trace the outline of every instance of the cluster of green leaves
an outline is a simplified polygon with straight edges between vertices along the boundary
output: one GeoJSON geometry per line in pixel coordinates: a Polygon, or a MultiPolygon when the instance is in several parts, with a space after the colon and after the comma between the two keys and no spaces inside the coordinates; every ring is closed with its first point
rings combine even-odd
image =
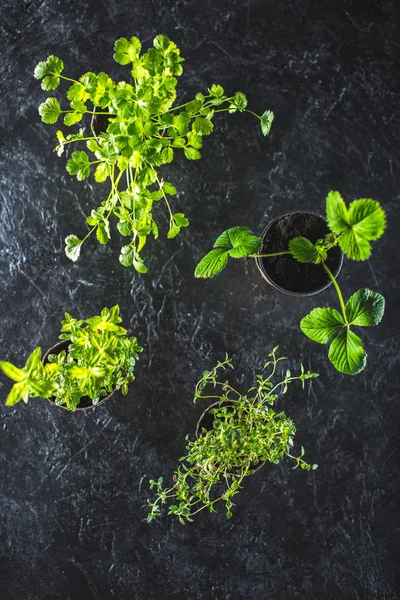
{"type": "Polygon", "coordinates": [[[41,347],[36,348],[29,357],[24,368],[20,369],[8,362],[0,361],[0,369],[15,382],[6,401],[7,405],[12,406],[21,400],[28,402],[29,397],[53,397],[57,405],[65,405],[69,409],[75,411],[82,397],[90,397],[94,406],[100,399],[116,389],[121,389],[126,396],[129,384],[135,379],[133,373],[138,354],[142,349],[138,344],[136,337],[127,337],[127,330],[120,326],[119,306],[117,305],[110,309],[104,308],[99,316],[95,316],[85,320],[77,320],[67,313],[62,324],[60,339],[70,342],[67,351],[63,350],[57,354],[50,354],[46,365],[41,362],[41,347]]]}
{"type": "MultiPolygon", "coordinates": [[[[86,219],[91,229],[83,239],[71,234],[66,239],[66,254],[73,261],[78,259],[83,242],[94,232],[100,244],[107,244],[111,237],[110,218],[116,216],[118,232],[130,240],[121,248],[120,261],[124,266],[133,266],[140,274],[148,271],[140,254],[150,233],[157,239],[160,230],[153,216],[153,203],[163,200],[169,215],[168,239],[174,237],[190,222],[182,212],[172,212],[171,199],[177,192],[176,188],[158,175],[158,167],[172,162],[176,152],[183,152],[188,161],[200,159],[203,137],[213,132],[215,114],[221,112],[233,113],[247,111],[247,97],[240,91],[228,97],[220,85],[212,84],[207,94],[197,93],[194,99],[178,106],[173,106],[176,98],[177,77],[181,75],[183,59],[177,46],[165,36],[159,35],[153,40],[153,47],[141,55],[141,42],[135,37],[115,41],[114,58],[116,62],[130,68],[131,82],[115,82],[105,73],[87,72],[76,80],[63,76],[64,64],[59,58],[52,56],[37,65],[34,74],[36,78],[42,80],[42,88],[47,91],[56,89],[62,79],[72,83],[65,94],[70,106],[64,109],[57,98],[49,97],[38,109],[44,123],[55,124],[63,114],[64,125],[68,127],[79,124],[85,116],[104,115],[108,120],[107,130],[97,134],[93,126],[90,134],[83,127],[76,133],[65,136],[61,130],[57,132],[58,143],[56,150],[60,156],[68,144],[80,142],[86,145],[87,150],[74,151],[67,163],[67,171],[81,181],[89,177],[92,171],[97,182],[111,181],[109,194],[86,219]]],[[[263,135],[268,135],[274,116],[270,110],[259,117],[263,135]]]]}
{"type": "Polygon", "coordinates": [[[225,503],[226,515],[228,519],[232,516],[233,498],[241,489],[244,478],[254,473],[256,467],[266,462],[278,464],[285,455],[294,460],[294,469],[299,467],[304,470],[317,469],[317,464],[310,465],[303,460],[304,448],[297,457],[291,454],[295,432],[295,423],[282,412],[276,413],[272,407],[280,392],[284,394],[292,381],[300,380],[303,386],[307,379],[317,377],[317,373],[305,372],[302,365],[300,375],[294,376],[287,370],[283,379],[277,383],[273,382],[277,364],[286,357],[276,357],[277,346],[271,352],[264,368],[270,367],[269,375],[256,375],[256,385],[243,394],[231,386],[228,381],[220,381],[218,370],[228,367],[234,368],[228,356],[210,371],[205,371],[196,386],[194,401],[201,399],[212,399],[218,404],[209,410],[214,419],[210,430],[203,427],[193,442],[187,437],[186,453],[180,460],[181,464],[174,474],[172,487],[164,488],[162,477],[150,481],[150,487],[156,491],[156,498],[148,503],[150,507],[148,522],[161,515],[161,504],[169,503],[169,515],[175,515],[182,524],[192,521],[194,516],[205,509],[216,513],[215,505],[221,501],[225,503]],[[203,393],[206,387],[213,388],[209,394],[203,393]]]}
{"type": "Polygon", "coordinates": [[[330,233],[313,243],[305,237],[297,237],[290,240],[286,251],[264,254],[256,254],[262,247],[262,238],[252,235],[248,227],[234,227],[223,232],[217,239],[212,250],[203,257],[195,269],[195,277],[211,278],[218,274],[225,266],[229,256],[233,258],[254,257],[272,257],[288,254],[301,263],[321,264],[334,285],[339,299],[342,314],[332,308],[315,308],[300,322],[300,327],[304,334],[314,341],[324,344],[330,343],[328,356],[335,368],[340,372],[353,375],[359,373],[366,365],[366,354],[361,338],[352,331],[351,326],[370,326],[379,324],[384,312],[385,301],[382,295],[365,288],[358,291],[345,304],[338,283],[326,264],[329,250],[338,245],[349,259],[365,261],[371,254],[371,242],[382,236],[386,223],[385,212],[377,201],[370,199],[359,199],[352,202],[347,206],[338,191],[330,191],[326,199],[326,215],[330,233]]]}

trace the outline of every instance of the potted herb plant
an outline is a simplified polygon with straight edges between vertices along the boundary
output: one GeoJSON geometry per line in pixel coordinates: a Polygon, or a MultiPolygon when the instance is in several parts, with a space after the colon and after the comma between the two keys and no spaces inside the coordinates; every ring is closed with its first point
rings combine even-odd
{"type": "Polygon", "coordinates": [[[95,316],[85,320],[77,320],[67,313],[61,329],[60,342],[47,351],[42,362],[40,346],[33,351],[26,362],[25,367],[21,369],[6,361],[0,361],[0,369],[15,382],[6,400],[6,405],[13,406],[21,400],[27,403],[30,397],[40,397],[47,398],[56,405],[73,411],[85,409],[101,404],[120,388],[123,394],[127,394],[129,385],[134,379],[134,367],[142,349],[138,344],[136,337],[127,337],[127,330],[120,326],[119,305],[110,308],[104,308],[99,316],[95,316]]]}
{"type": "Polygon", "coordinates": [[[247,227],[234,227],[222,233],[217,239],[212,250],[199,262],[195,270],[195,276],[208,278],[217,275],[226,265],[229,257],[235,258],[254,257],[264,277],[278,289],[287,293],[294,293],[292,286],[297,285],[304,278],[304,285],[296,295],[307,295],[323,290],[332,282],[338,295],[341,313],[331,308],[314,308],[300,323],[301,330],[312,340],[324,344],[330,344],[328,356],[335,368],[340,372],[353,375],[359,373],[366,365],[366,355],[361,338],[353,332],[352,327],[377,325],[382,318],[385,306],[384,297],[379,293],[363,288],[354,293],[346,303],[335,277],[340,269],[342,252],[350,259],[364,261],[371,255],[371,241],[380,238],[384,232],[386,221],[384,210],[377,201],[370,199],[355,200],[347,207],[339,192],[330,191],[326,199],[326,209],[327,225],[320,220],[319,228],[314,226],[317,220],[314,213],[290,213],[273,221],[265,230],[262,238],[252,235],[247,227]],[[308,277],[317,282],[317,289],[310,289],[306,281],[308,277]],[[322,225],[329,228],[324,237],[318,238],[322,225]],[[312,239],[306,236],[311,228],[312,239]]]}
{"type": "Polygon", "coordinates": [[[82,245],[94,232],[100,244],[107,244],[111,237],[110,221],[115,216],[119,233],[129,239],[122,248],[119,260],[125,266],[133,266],[140,274],[148,271],[140,254],[150,233],[157,239],[159,230],[153,212],[153,202],[163,201],[169,216],[168,238],[176,237],[181,228],[189,226],[189,219],[181,212],[173,212],[171,199],[178,191],[160,175],[158,168],[173,161],[175,153],[183,152],[188,161],[200,159],[203,136],[209,135],[214,128],[213,119],[217,113],[251,112],[259,119],[263,135],[269,134],[274,114],[267,110],[260,116],[248,110],[246,96],[240,91],[228,97],[220,85],[213,84],[206,93],[197,93],[194,99],[175,106],[177,79],[182,73],[183,59],[177,46],[165,36],[157,35],[151,48],[141,55],[141,42],[135,37],[115,41],[114,58],[118,64],[129,67],[130,81],[114,81],[105,73],[86,72],[76,80],[64,75],[64,64],[57,56],[50,56],[35,67],[34,76],[42,81],[42,88],[47,91],[55,90],[62,80],[70,84],[65,96],[69,104],[61,106],[58,98],[50,97],[38,107],[44,123],[55,124],[62,115],[65,126],[70,127],[79,123],[79,132],[65,135],[61,130],[57,131],[58,144],[56,148],[59,155],[71,144],[81,144],[87,149],[74,151],[67,162],[67,171],[81,181],[89,177],[93,170],[95,182],[110,182],[109,193],[86,219],[90,229],[82,238],[70,234],[66,239],[66,254],[73,262],[78,259],[82,245]],[[81,124],[85,118],[90,120],[91,130],[84,129],[81,124]]]}
{"type": "Polygon", "coordinates": [[[148,516],[149,523],[161,514],[161,506],[168,503],[168,514],[175,515],[182,524],[193,521],[193,517],[202,511],[216,512],[215,505],[222,501],[225,505],[227,519],[232,517],[233,497],[239,493],[245,478],[252,474],[267,462],[278,464],[286,455],[294,461],[293,469],[315,470],[316,464],[311,465],[303,460],[304,452],[303,448],[298,456],[292,454],[295,426],[292,420],[283,412],[276,413],[273,406],[280,393],[284,394],[293,381],[300,380],[304,389],[304,382],[319,375],[304,371],[302,365],[300,375],[294,376],[287,370],[284,377],[277,383],[273,382],[278,362],[286,358],[276,356],[277,346],[269,354],[270,360],[263,366],[270,369],[269,375],[256,375],[256,385],[243,394],[219,377],[219,370],[233,367],[228,356],[210,371],[204,372],[195,389],[194,401],[201,399],[211,399],[215,402],[204,412],[199,421],[194,442],[187,437],[186,453],[180,460],[181,464],[173,475],[173,484],[169,487],[164,487],[163,478],[150,481],[150,487],[156,491],[156,498],[148,502],[150,509],[148,516]],[[204,393],[206,386],[212,387],[210,393],[204,393]]]}

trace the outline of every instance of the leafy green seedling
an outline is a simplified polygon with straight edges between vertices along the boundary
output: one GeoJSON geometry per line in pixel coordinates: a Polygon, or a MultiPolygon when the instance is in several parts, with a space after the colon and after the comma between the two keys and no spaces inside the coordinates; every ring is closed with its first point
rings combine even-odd
{"type": "Polygon", "coordinates": [[[121,250],[119,260],[125,267],[133,266],[136,271],[144,274],[147,270],[140,253],[151,233],[156,240],[160,231],[153,215],[153,202],[164,201],[169,217],[168,238],[174,238],[181,230],[189,225],[189,219],[181,212],[172,212],[172,199],[177,193],[176,188],[160,176],[158,167],[172,162],[176,153],[183,152],[187,160],[199,160],[204,138],[213,131],[215,114],[222,112],[250,112],[259,118],[263,135],[269,135],[274,115],[270,110],[260,116],[248,110],[246,96],[240,92],[228,97],[220,85],[213,84],[205,94],[198,92],[193,100],[175,106],[177,79],[182,73],[182,58],[176,45],[165,36],[159,35],[153,40],[153,47],[141,55],[141,42],[135,37],[115,41],[114,58],[118,64],[129,67],[131,80],[115,82],[105,73],[87,72],[76,80],[64,76],[64,63],[54,55],[36,65],[34,76],[42,81],[42,88],[47,91],[56,89],[63,79],[71,84],[66,93],[69,106],[61,106],[58,99],[50,97],[38,107],[43,123],[54,124],[62,117],[65,126],[81,125],[84,118],[102,118],[106,120],[105,131],[98,133],[92,123],[91,132],[81,127],[77,133],[66,135],[61,130],[57,131],[57,151],[60,156],[69,145],[79,143],[85,145],[87,150],[73,151],[67,163],[67,171],[81,181],[89,177],[93,171],[96,183],[110,182],[110,190],[107,196],[86,219],[91,230],[82,238],[72,234],[66,238],[66,254],[73,262],[78,259],[83,242],[95,232],[99,244],[107,244],[111,238],[110,218],[116,217],[119,233],[128,240],[121,250]]]}
{"type": "Polygon", "coordinates": [[[90,397],[94,406],[103,397],[117,389],[121,389],[123,394],[127,394],[129,384],[135,379],[133,373],[138,354],[143,349],[138,345],[136,337],[127,337],[127,330],[117,324],[121,322],[118,304],[110,309],[104,308],[99,316],[95,316],[85,320],[76,320],[67,313],[62,324],[60,339],[70,342],[67,351],[63,350],[58,354],[50,354],[44,366],[41,360],[41,347],[36,348],[29,357],[24,368],[21,369],[6,361],[0,361],[0,369],[15,382],[6,400],[6,405],[13,406],[21,400],[27,403],[30,397],[54,398],[57,405],[65,405],[68,409],[75,411],[83,397],[90,397]]]}
{"type": "Polygon", "coordinates": [[[371,253],[371,242],[381,237],[385,228],[386,220],[384,211],[378,202],[371,199],[358,199],[346,205],[339,192],[330,191],[326,199],[326,213],[328,225],[331,233],[314,244],[306,238],[298,237],[290,240],[286,251],[264,254],[259,253],[262,247],[262,239],[251,234],[247,227],[235,227],[227,230],[218,237],[212,250],[204,256],[195,269],[195,277],[211,278],[218,274],[226,265],[229,257],[234,258],[252,257],[254,258],[271,257],[289,254],[299,262],[318,264],[324,269],[334,286],[338,296],[341,312],[330,308],[315,308],[300,322],[300,327],[304,334],[314,341],[324,344],[330,343],[328,356],[335,368],[340,372],[353,375],[359,373],[366,365],[366,354],[361,338],[354,333],[352,326],[375,326],[381,321],[385,306],[385,301],[383,296],[366,288],[360,289],[345,303],[339,286],[333,274],[326,264],[328,251],[338,245],[349,259],[362,261],[368,259],[371,253]]]}
{"type": "Polygon", "coordinates": [[[293,469],[315,470],[318,465],[305,463],[303,447],[298,456],[291,454],[296,429],[293,421],[282,412],[277,413],[272,408],[280,393],[285,393],[292,381],[300,380],[303,388],[306,380],[317,377],[317,373],[305,372],[302,365],[300,375],[293,376],[287,369],[284,377],[276,384],[273,380],[277,366],[285,358],[276,356],[277,346],[270,353],[264,369],[269,368],[269,373],[256,375],[256,384],[243,394],[219,377],[220,369],[234,368],[228,356],[210,371],[205,371],[196,386],[194,400],[209,399],[219,404],[210,410],[213,417],[213,423],[210,429],[203,428],[194,442],[187,439],[186,454],[180,458],[181,465],[175,472],[172,486],[165,489],[162,478],[150,481],[150,487],[156,491],[155,501],[148,501],[150,508],[148,523],[161,515],[161,505],[169,503],[169,515],[174,515],[182,525],[192,521],[194,516],[206,508],[210,512],[216,512],[215,505],[221,501],[225,503],[226,515],[228,519],[232,517],[233,497],[240,492],[244,478],[254,473],[255,468],[265,462],[278,464],[285,455],[294,460],[293,469]]]}

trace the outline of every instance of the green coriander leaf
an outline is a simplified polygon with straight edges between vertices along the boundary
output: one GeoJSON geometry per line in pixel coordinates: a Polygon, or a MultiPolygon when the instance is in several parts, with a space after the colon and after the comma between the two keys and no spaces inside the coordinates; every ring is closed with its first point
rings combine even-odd
{"type": "Polygon", "coordinates": [[[270,132],[274,118],[274,114],[272,111],[268,110],[263,113],[263,114],[260,119],[261,127],[262,132],[264,136],[267,136],[270,132]]]}
{"type": "Polygon", "coordinates": [[[306,238],[302,237],[298,237],[296,238],[292,238],[289,242],[289,250],[295,259],[302,263],[312,263],[317,264],[321,262],[326,259],[326,252],[323,248],[319,248],[306,238]]]}
{"type": "Polygon", "coordinates": [[[246,109],[247,103],[247,99],[245,95],[241,92],[236,92],[234,96],[231,101],[231,103],[229,107],[229,112],[232,113],[237,111],[235,110],[239,110],[241,112],[246,109]]]}
{"type": "Polygon", "coordinates": [[[83,114],[83,113],[76,111],[72,112],[68,112],[64,117],[64,123],[66,126],[70,126],[74,125],[82,120],[83,114]]]}
{"type": "Polygon", "coordinates": [[[62,61],[55,56],[51,55],[45,62],[39,62],[34,71],[34,77],[37,79],[43,79],[41,86],[45,91],[56,89],[60,82],[60,75],[64,69],[64,65],[62,61]]]}
{"type": "Polygon", "coordinates": [[[201,135],[207,135],[211,133],[213,129],[213,125],[211,121],[207,119],[200,117],[196,117],[196,118],[193,125],[193,132],[198,134],[201,135]]]}
{"type": "Polygon", "coordinates": [[[362,340],[353,332],[346,327],[331,343],[328,356],[335,368],[340,372],[345,374],[354,375],[364,369],[366,362],[366,353],[363,347],[362,340]]]}
{"type": "Polygon", "coordinates": [[[329,308],[315,308],[301,320],[300,327],[304,334],[312,340],[319,343],[324,344],[330,341],[340,334],[345,326],[344,320],[337,310],[329,308]]]}
{"type": "Polygon", "coordinates": [[[196,133],[192,131],[188,133],[187,138],[188,145],[189,145],[199,150],[202,146],[202,135],[196,133]]]}
{"type": "Polygon", "coordinates": [[[126,65],[130,63],[135,61],[138,57],[140,53],[141,49],[141,43],[137,37],[131,37],[129,41],[125,38],[121,38],[115,42],[114,49],[114,53],[113,57],[116,62],[122,65],[126,65]]]}
{"type": "Polygon", "coordinates": [[[68,258],[74,262],[79,258],[81,247],[83,240],[81,240],[75,235],[71,234],[65,238],[66,245],[65,248],[65,252],[68,258]]]}
{"type": "Polygon", "coordinates": [[[186,143],[186,139],[183,137],[176,137],[172,142],[172,146],[176,148],[181,148],[185,147],[186,143]]]}
{"type": "Polygon", "coordinates": [[[72,85],[67,92],[66,97],[71,101],[80,101],[84,102],[89,98],[89,94],[86,88],[83,84],[78,82],[72,85]]]}
{"type": "Polygon", "coordinates": [[[201,101],[197,100],[193,100],[193,101],[187,103],[185,109],[188,113],[191,116],[195,114],[199,111],[203,104],[201,101]]]}
{"type": "Polygon", "coordinates": [[[43,122],[49,124],[55,124],[62,111],[58,99],[50,97],[46,99],[46,101],[40,105],[38,110],[43,122]]]}
{"type": "Polygon", "coordinates": [[[94,176],[96,181],[98,182],[102,182],[106,181],[107,177],[109,177],[111,173],[111,166],[106,163],[107,162],[103,162],[99,164],[98,164],[95,171],[94,176]]]}
{"type": "Polygon", "coordinates": [[[196,278],[211,278],[218,274],[225,266],[227,262],[228,258],[228,251],[223,248],[217,248],[212,250],[207,254],[201,260],[197,265],[194,274],[196,278]]]}
{"type": "Polygon", "coordinates": [[[212,84],[211,88],[207,90],[212,97],[220,97],[224,95],[224,91],[223,87],[217,84],[212,84]]]}
{"type": "Polygon", "coordinates": [[[201,156],[200,152],[196,149],[192,147],[185,147],[184,149],[184,153],[187,159],[190,160],[197,160],[201,158],[201,156]]]}
{"type": "Polygon", "coordinates": [[[72,153],[71,158],[67,162],[66,168],[69,174],[75,175],[80,182],[90,176],[90,163],[89,158],[86,152],[82,151],[76,151],[72,153]]]}
{"type": "Polygon", "coordinates": [[[366,288],[363,288],[352,295],[346,304],[345,308],[348,321],[350,324],[358,326],[375,326],[380,322],[383,316],[385,308],[385,300],[383,296],[366,288]]]}
{"type": "Polygon", "coordinates": [[[133,266],[136,271],[142,274],[143,274],[147,273],[148,269],[138,255],[135,256],[137,257],[133,259],[133,266]]]}

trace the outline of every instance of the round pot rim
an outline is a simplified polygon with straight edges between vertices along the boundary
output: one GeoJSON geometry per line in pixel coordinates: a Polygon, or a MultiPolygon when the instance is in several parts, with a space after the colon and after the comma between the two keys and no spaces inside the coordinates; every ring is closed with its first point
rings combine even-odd
{"type": "MultiPolygon", "coordinates": [[[[226,399],[222,401],[218,401],[210,405],[203,411],[198,420],[195,433],[197,440],[201,435],[200,428],[200,424],[202,420],[209,411],[219,405],[228,404],[236,404],[235,400],[226,399]]],[[[253,474],[264,466],[266,461],[259,463],[253,470],[253,474]]],[[[233,473],[229,473],[233,475],[238,475],[233,473]]]]}
{"type": "MultiPolygon", "coordinates": [[[[264,266],[262,258],[255,258],[256,264],[262,276],[272,287],[285,294],[292,296],[310,296],[318,294],[328,288],[333,283],[330,280],[325,284],[316,290],[308,292],[294,292],[283,288],[273,281],[271,277],[268,274],[264,266]]],[[[327,219],[323,215],[311,210],[296,210],[294,211],[289,211],[278,216],[268,223],[268,224],[264,229],[261,235],[262,240],[264,241],[265,236],[268,231],[276,222],[285,217],[293,215],[302,214],[312,215],[317,217],[327,223],[327,219]]],[[[334,275],[335,279],[337,278],[341,271],[343,263],[344,254],[340,247],[338,247],[340,251],[340,257],[339,264],[334,275]]]]}
{"type": "MultiPolygon", "coordinates": [[[[58,408],[61,408],[70,412],[83,411],[98,407],[102,404],[107,400],[113,396],[116,390],[115,389],[97,403],[89,406],[83,407],[77,406],[75,411],[71,411],[66,405],[60,405],[56,404],[54,397],[46,398],[50,403],[58,408]]],[[[48,356],[53,353],[57,354],[61,351],[62,347],[71,343],[70,341],[66,340],[61,340],[55,344],[48,349],[45,353],[42,359],[43,366],[47,361],[48,356]],[[59,352],[56,351],[59,350],[59,352]]]]}

